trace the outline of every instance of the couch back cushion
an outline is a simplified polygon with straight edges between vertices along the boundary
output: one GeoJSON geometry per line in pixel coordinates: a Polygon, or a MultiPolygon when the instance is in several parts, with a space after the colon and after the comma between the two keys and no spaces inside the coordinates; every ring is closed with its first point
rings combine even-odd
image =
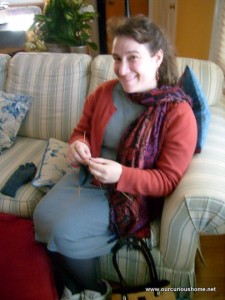
{"type": "Polygon", "coordinates": [[[184,70],[187,65],[192,69],[196,76],[207,100],[210,107],[211,106],[217,104],[220,100],[222,96],[223,90],[224,75],[220,67],[214,63],[210,61],[203,60],[190,58],[184,58],[178,57],[177,59],[178,67],[178,71],[181,76],[184,71],[184,70]]]}
{"type": "Polygon", "coordinates": [[[89,94],[99,85],[103,82],[109,80],[116,78],[116,76],[114,72],[114,61],[111,55],[99,55],[93,59],[91,67],[91,77],[89,89],[89,94]]]}
{"type": "MultiPolygon", "coordinates": [[[[222,93],[224,76],[222,70],[213,62],[196,59],[188,58],[184,58],[178,57],[177,59],[179,75],[181,76],[184,71],[186,66],[188,65],[191,67],[199,81],[199,82],[206,97],[209,105],[213,105],[217,103],[221,99],[222,93]]],[[[113,70],[113,59],[111,55],[100,55],[95,58],[92,63],[91,72],[91,80],[89,89],[89,93],[91,92],[102,82],[116,77],[113,70]]]]}
{"type": "Polygon", "coordinates": [[[30,110],[19,131],[19,135],[34,138],[46,139],[53,137],[67,142],[71,134],[80,117],[85,97],[87,93],[89,81],[91,57],[83,54],[40,53],[19,53],[11,59],[9,66],[7,83],[6,88],[7,92],[12,93],[26,94],[32,96],[33,100],[30,110]]]}

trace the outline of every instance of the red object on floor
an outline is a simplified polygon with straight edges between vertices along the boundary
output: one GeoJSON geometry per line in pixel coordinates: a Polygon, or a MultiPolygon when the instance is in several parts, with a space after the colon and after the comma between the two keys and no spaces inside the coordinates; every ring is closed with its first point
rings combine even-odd
{"type": "Polygon", "coordinates": [[[46,251],[42,245],[35,241],[34,234],[33,222],[30,220],[7,214],[0,213],[0,300],[56,300],[58,299],[53,276],[51,263],[46,251]]]}

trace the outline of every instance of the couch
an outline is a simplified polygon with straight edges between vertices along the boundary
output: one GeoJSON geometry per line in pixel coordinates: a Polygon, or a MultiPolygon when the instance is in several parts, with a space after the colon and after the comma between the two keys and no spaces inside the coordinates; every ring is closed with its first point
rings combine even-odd
{"type": "MultiPolygon", "coordinates": [[[[0,55],[0,89],[8,94],[29,96],[27,100],[27,111],[21,119],[18,128],[10,139],[11,143],[0,155],[0,190],[19,165],[32,161],[37,167],[37,172],[34,180],[20,187],[14,197],[7,196],[0,193],[0,212],[31,219],[36,205],[41,200],[43,196],[65,173],[71,170],[65,159],[65,153],[70,135],[81,115],[85,96],[92,91],[102,82],[116,77],[113,72],[113,58],[109,55],[99,55],[94,58],[84,54],[34,53],[25,53],[21,52],[12,57],[4,54],[0,55]]],[[[154,257],[158,273],[161,278],[168,278],[180,297],[191,296],[190,288],[195,287],[195,259],[199,244],[199,235],[221,235],[225,233],[225,101],[222,95],[224,76],[220,68],[212,62],[189,58],[177,57],[180,76],[188,64],[195,74],[207,100],[210,111],[210,122],[204,147],[200,153],[196,153],[188,169],[174,192],[165,199],[162,217],[151,224],[151,239],[147,241],[154,257]],[[180,289],[185,287],[186,291],[180,289]]],[[[145,263],[138,253],[121,251],[118,258],[128,282],[134,284],[145,283],[148,279],[148,274],[145,263]]],[[[111,254],[100,258],[99,269],[103,278],[114,281],[118,280],[111,262],[111,254]]]]}

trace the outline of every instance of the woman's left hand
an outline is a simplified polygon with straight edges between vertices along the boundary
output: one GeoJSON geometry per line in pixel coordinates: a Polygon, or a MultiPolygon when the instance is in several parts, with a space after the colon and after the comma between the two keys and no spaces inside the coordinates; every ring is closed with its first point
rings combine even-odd
{"type": "Polygon", "coordinates": [[[118,182],[122,172],[122,165],[114,161],[102,158],[90,158],[89,163],[89,169],[91,174],[98,180],[102,183],[107,184],[116,183],[118,182]]]}

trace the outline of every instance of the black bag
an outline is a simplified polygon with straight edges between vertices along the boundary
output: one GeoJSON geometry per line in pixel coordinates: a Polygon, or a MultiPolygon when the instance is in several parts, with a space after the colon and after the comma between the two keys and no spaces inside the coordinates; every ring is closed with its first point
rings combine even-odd
{"type": "Polygon", "coordinates": [[[168,280],[159,280],[158,277],[154,261],[149,249],[146,244],[143,240],[135,237],[128,237],[119,239],[115,245],[112,250],[113,256],[113,264],[116,271],[118,275],[120,283],[120,287],[114,290],[112,296],[112,300],[151,300],[155,299],[171,300],[176,300],[175,295],[172,291],[168,280]],[[143,255],[147,263],[151,280],[148,284],[139,286],[128,286],[122,275],[117,262],[117,254],[119,250],[125,246],[129,249],[133,249],[141,252],[143,255]]]}

